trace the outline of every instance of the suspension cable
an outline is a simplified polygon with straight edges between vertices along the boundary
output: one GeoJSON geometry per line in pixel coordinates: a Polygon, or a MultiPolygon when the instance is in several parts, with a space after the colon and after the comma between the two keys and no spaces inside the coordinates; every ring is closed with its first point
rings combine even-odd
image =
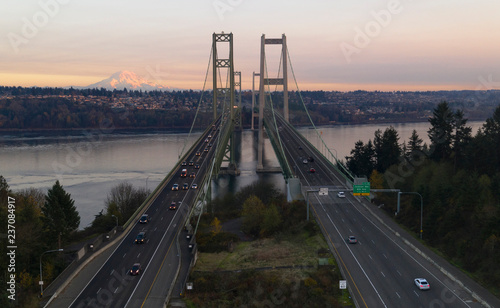
{"type": "MultiPolygon", "coordinates": [[[[277,125],[277,123],[275,115],[274,110],[271,93],[270,88],[269,81],[268,79],[267,85],[269,93],[269,104],[271,107],[275,131],[278,138],[279,147],[281,148],[281,152],[284,154],[285,153],[284,149],[280,135],[277,125]]],[[[285,158],[284,160],[289,171],[291,172],[291,168],[289,164],[287,159],[285,158]]],[[[267,67],[267,63],[266,59],[264,59],[265,63],[265,72],[266,76],[268,76],[267,67]]],[[[265,101],[265,96],[264,99],[265,101]]]]}
{"type": "Polygon", "coordinates": [[[290,54],[287,47],[287,53],[293,78],[295,83],[300,100],[309,119],[319,139],[328,151],[330,155],[334,158],[337,165],[341,167],[342,168],[344,173],[348,175],[353,179],[355,179],[354,178],[350,171],[345,168],[344,164],[340,163],[337,157],[331,151],[327,145],[324,141],[321,135],[318,131],[316,126],[315,125],[305,104],[302,96],[295,76],[291,59],[290,54]]]}
{"type": "Polygon", "coordinates": [[[203,86],[198,104],[195,115],[187,138],[184,140],[184,144],[181,152],[179,156],[179,160],[183,154],[185,150],[187,143],[187,141],[190,137],[192,133],[200,108],[205,90],[207,80],[208,76],[208,71],[209,73],[211,59],[212,59],[213,48],[212,46],[210,53],[207,69],[205,78],[203,86]]]}

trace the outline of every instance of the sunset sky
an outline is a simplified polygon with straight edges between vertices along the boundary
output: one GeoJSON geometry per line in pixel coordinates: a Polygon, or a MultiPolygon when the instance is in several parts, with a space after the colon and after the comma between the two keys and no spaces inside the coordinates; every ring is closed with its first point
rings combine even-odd
{"type": "MultiPolygon", "coordinates": [[[[340,1],[314,0],[310,1],[280,0],[201,0],[179,1],[155,0],[144,1],[116,0],[1,0],[0,5],[0,85],[17,86],[85,86],[99,81],[118,71],[132,71],[149,80],[169,87],[202,89],[210,54],[212,33],[230,32],[234,34],[235,69],[242,72],[243,89],[251,88],[252,72],[259,70],[260,37],[263,33],[268,38],[286,36],[294,70],[300,90],[403,90],[500,89],[500,0],[404,0],[340,1]]],[[[278,73],[279,47],[267,46],[269,75],[274,76],[278,73]]],[[[290,73],[290,89],[295,90],[295,84],[290,73]]]]}

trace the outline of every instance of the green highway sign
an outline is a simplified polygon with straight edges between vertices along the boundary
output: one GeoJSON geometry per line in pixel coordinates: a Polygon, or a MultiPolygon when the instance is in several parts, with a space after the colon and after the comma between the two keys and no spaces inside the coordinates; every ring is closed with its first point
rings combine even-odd
{"type": "Polygon", "coordinates": [[[366,196],[370,195],[370,182],[364,182],[361,184],[354,184],[353,187],[353,195],[359,195],[366,196]]]}

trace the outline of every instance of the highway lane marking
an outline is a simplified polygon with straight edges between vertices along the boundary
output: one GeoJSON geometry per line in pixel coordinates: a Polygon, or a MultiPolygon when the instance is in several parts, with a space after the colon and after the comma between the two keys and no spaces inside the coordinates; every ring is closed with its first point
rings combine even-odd
{"type": "MultiPolygon", "coordinates": [[[[364,298],[356,284],[351,274],[343,260],[340,255],[328,232],[326,232],[328,239],[335,250],[337,255],[345,270],[349,276],[362,301],[363,301],[365,307],[368,307],[364,299],[364,298]]],[[[328,213],[325,209],[322,202],[318,200],[318,196],[315,196],[321,205],[323,211],[327,214],[328,218],[333,226],[337,231],[338,234],[341,235],[337,227],[333,222],[328,213]]],[[[355,257],[352,253],[348,246],[348,248],[363,272],[367,278],[382,302],[386,308],[387,307],[381,298],[374,286],[369,279],[361,266],[355,257]]],[[[319,222],[325,231],[326,229],[321,220],[318,218],[318,222],[319,222]]],[[[314,211],[317,217],[320,217],[316,211],[313,205],[312,207],[313,211],[314,211]]],[[[287,146],[285,148],[290,156],[290,151],[287,146]]],[[[339,182],[340,181],[336,176],[335,176],[339,182]]],[[[306,178],[306,182],[309,183],[306,178]]],[[[298,170],[302,173],[300,169],[298,170]]]]}
{"type": "MultiPolygon", "coordinates": [[[[123,235],[123,237],[119,243],[115,243],[116,246],[112,252],[95,273],[85,286],[78,294],[70,304],[68,307],[73,306],[78,299],[101,271],[103,268],[110,260],[117,251],[125,242],[127,238],[131,233],[134,228],[133,226],[127,233],[123,235]]],[[[146,211],[148,211],[151,207],[158,199],[161,193],[156,193],[150,201],[150,203],[146,211]]],[[[163,205],[165,202],[165,200],[160,201],[160,205],[163,205]]],[[[163,190],[167,187],[164,184],[161,190],[163,190]]],[[[170,226],[171,222],[167,228],[167,231],[170,226]]],[[[174,175],[169,179],[172,180],[174,175]]],[[[155,211],[158,211],[158,206],[155,211]]],[[[125,257],[126,253],[122,256],[125,257]]],[[[176,213],[173,217],[175,218],[176,213]]],[[[161,238],[163,239],[165,235],[161,238]]],[[[158,248],[154,251],[156,252],[158,248]]],[[[140,281],[142,279],[141,275],[140,281]]]]}
{"type": "Polygon", "coordinates": [[[110,274],[110,276],[114,273],[114,269],[113,269],[110,274]]]}
{"type": "Polygon", "coordinates": [[[140,252],[137,256],[138,259],[139,257],[141,253],[140,252]]]}
{"type": "Polygon", "coordinates": [[[414,289],[413,291],[418,298],[419,296],[419,295],[414,289]]]}
{"type": "Polygon", "coordinates": [[[124,258],[125,258],[125,257],[127,253],[123,253],[125,254],[121,257],[124,258]]]}
{"type": "Polygon", "coordinates": [[[95,293],[98,294],[99,294],[102,288],[99,288],[97,292],[95,293]]]}
{"type": "Polygon", "coordinates": [[[381,272],[382,276],[385,278],[386,277],[382,271],[381,272]]]}
{"type": "MultiPolygon", "coordinates": [[[[442,281],[438,278],[426,267],[421,263],[414,257],[405,249],[401,246],[392,238],[387,234],[378,226],[363,213],[362,212],[358,210],[359,213],[378,230],[395,245],[409,257],[425,271],[429,273],[430,277],[431,276],[438,281],[447,289],[457,298],[468,307],[470,307],[466,302],[451,289],[442,281]]],[[[405,238],[403,236],[399,236],[400,240],[404,240],[405,238]]],[[[357,202],[361,203],[361,200],[357,202]]]]}
{"type": "MultiPolygon", "coordinates": [[[[176,211],[165,231],[165,232],[162,237],[151,258],[146,266],[143,271],[143,275],[141,275],[141,276],[125,305],[125,307],[127,306],[130,301],[142,280],[142,278],[146,275],[144,275],[157,252],[161,245],[164,239],[168,232],[167,232],[170,228],[172,226],[172,222],[174,221],[176,216],[179,212],[180,211],[176,211]]],[[[152,284],[144,300],[144,302],[145,302],[147,298],[158,275],[158,274],[162,267],[165,259],[171,246],[172,246],[173,240],[172,241],[168,251],[163,260],[152,284]]],[[[180,228],[179,228],[176,234],[180,231],[180,228]]],[[[174,238],[175,240],[175,235],[174,238]]]]}
{"type": "MultiPolygon", "coordinates": [[[[344,241],[344,243],[356,262],[370,284],[380,300],[384,306],[384,307],[388,307],[387,306],[381,297],[381,296],[370,279],[358,260],[348,245],[344,241]]],[[[335,229],[341,238],[344,238],[337,227],[337,226],[332,220],[326,211],[321,201],[315,196],[321,206],[327,215],[331,223],[331,224],[335,229]]],[[[315,213],[316,213],[316,217],[319,217],[313,205],[312,208],[315,213]]],[[[345,267],[351,277],[351,278],[354,284],[354,280],[352,278],[352,277],[344,264],[344,269],[345,267]]],[[[358,289],[358,293],[359,293],[364,303],[364,299],[358,289]]],[[[340,256],[338,253],[334,245],[334,247],[337,252],[337,254],[341,260],[340,256]]],[[[323,227],[324,227],[320,220],[319,220],[323,227]]],[[[329,238],[331,242],[331,238],[329,237],[329,238]]],[[[332,244],[333,246],[333,241],[332,244]]],[[[366,306],[366,301],[365,304],[366,306]]]]}
{"type": "Polygon", "coordinates": [[[385,254],[382,254],[387,260],[388,258],[385,254]]]}
{"type": "Polygon", "coordinates": [[[402,274],[398,271],[400,270],[396,270],[399,275],[402,276],[402,274]]]}
{"type": "MultiPolygon", "coordinates": [[[[149,267],[149,265],[152,261],[163,241],[174,221],[176,216],[179,212],[182,213],[182,211],[176,211],[166,230],[161,239],[159,244],[153,254],[153,255],[146,266],[143,273],[140,278],[138,283],[136,285],[125,305],[125,308],[130,301],[142,280],[146,271],[149,267]]],[[[152,283],[145,297],[141,307],[143,307],[156,281],[160,272],[162,269],[165,261],[174,242],[176,238],[178,238],[179,233],[182,228],[178,228],[163,259],[152,283]]],[[[179,208],[186,197],[185,195],[182,201],[179,204],[179,208]]],[[[183,214],[178,214],[181,215],[183,214]]]]}
{"type": "Polygon", "coordinates": [[[372,239],[371,242],[376,245],[374,241],[372,239]]]}
{"type": "MultiPolygon", "coordinates": [[[[351,274],[340,255],[330,236],[331,235],[327,232],[326,232],[328,239],[332,245],[333,249],[334,248],[339,259],[350,278],[353,284],[365,306],[366,307],[368,307],[362,295],[353,278],[351,274]]],[[[326,229],[321,220],[322,219],[318,219],[319,224],[320,223],[324,230],[326,230],[326,229]]],[[[314,207],[311,207],[316,214],[317,217],[319,217],[314,207]]],[[[329,220],[332,221],[328,213],[325,211],[329,220]]],[[[336,228],[335,224],[334,227],[336,228]]]]}
{"type": "Polygon", "coordinates": [[[119,288],[118,286],[113,293],[115,293],[116,294],[119,288]]]}
{"type": "Polygon", "coordinates": [[[369,258],[373,260],[373,259],[370,254],[368,254],[369,258]]]}
{"type": "MultiPolygon", "coordinates": [[[[357,212],[358,212],[377,229],[383,234],[398,247],[408,255],[412,259],[433,277],[440,282],[457,297],[468,307],[471,307],[449,288],[433,274],[432,274],[430,270],[425,267],[420,263],[404,249],[394,240],[388,235],[364,214],[361,210],[354,206],[351,200],[348,199],[349,203],[355,207],[357,212]]],[[[331,171],[332,166],[330,161],[328,165],[321,160],[319,160],[318,165],[325,167],[324,171],[325,170],[331,171]]],[[[339,182],[342,183],[342,182],[337,175],[325,172],[327,176],[330,174],[335,178],[333,179],[339,182]]],[[[289,157],[295,157],[294,155],[290,155],[291,151],[286,145],[285,148],[289,157]]],[[[326,210],[324,206],[317,196],[316,197],[320,204],[324,212],[326,213],[326,210]]],[[[359,205],[363,206],[362,201],[363,200],[355,199],[359,205]]],[[[299,171],[302,175],[306,182],[309,184],[300,168],[299,171]]],[[[319,217],[313,205],[312,207],[313,211],[316,213],[317,217],[319,217]]],[[[337,230],[339,232],[337,228],[333,223],[333,221],[329,218],[332,224],[337,230]]],[[[328,233],[328,237],[333,246],[333,243],[328,233]]],[[[323,227],[324,227],[320,219],[318,219],[323,227]]],[[[335,246],[332,247],[336,250],[335,246]]],[[[308,146],[306,143],[306,149],[308,146]]],[[[293,158],[292,161],[296,161],[293,158]]],[[[361,294],[358,289],[358,293],[361,294]]],[[[379,297],[380,299],[380,294],[379,297]]]]}
{"type": "Polygon", "coordinates": [[[397,296],[401,299],[401,296],[397,293],[399,292],[395,292],[397,296]]]}

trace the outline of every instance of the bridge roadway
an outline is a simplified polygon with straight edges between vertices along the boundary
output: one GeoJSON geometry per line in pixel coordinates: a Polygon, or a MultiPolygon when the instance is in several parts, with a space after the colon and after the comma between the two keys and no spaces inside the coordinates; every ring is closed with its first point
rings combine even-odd
{"type": "MultiPolygon", "coordinates": [[[[198,183],[210,169],[215,152],[215,143],[218,136],[218,130],[212,126],[203,136],[188,157],[186,167],[180,164],[156,198],[145,212],[151,216],[151,221],[146,224],[136,223],[124,237],[111,255],[68,307],[163,307],[170,288],[173,284],[180,261],[176,246],[176,238],[196,194],[196,189],[191,188],[192,184],[198,183]],[[136,276],[132,276],[128,273],[134,263],[140,263],[142,267],[142,273],[136,276]],[[137,234],[142,231],[146,231],[147,239],[144,244],[134,244],[137,234]],[[177,203],[177,210],[169,210],[172,200],[177,203]],[[181,177],[181,171],[184,167],[188,172],[188,177],[181,177]],[[179,184],[179,191],[171,190],[174,184],[179,184]],[[182,190],[183,183],[188,183],[189,190],[182,190]],[[196,174],[195,178],[189,177],[192,172],[196,174]],[[204,140],[212,135],[208,143],[204,140]],[[195,167],[199,163],[199,169],[195,167]],[[199,151],[200,155],[195,154],[199,151]],[[192,161],[193,165],[188,164],[192,161]]],[[[60,302],[56,305],[68,306],[60,302]]]]}
{"type": "MultiPolygon", "coordinates": [[[[317,193],[307,193],[312,209],[322,229],[326,232],[329,245],[336,254],[336,258],[358,307],[483,307],[469,295],[433,265],[403,242],[405,238],[434,258],[438,258],[436,262],[445,266],[450,266],[446,261],[436,256],[392,222],[387,222],[391,227],[399,232],[401,236],[397,236],[373,216],[373,212],[368,210],[369,202],[361,198],[353,196],[351,192],[345,190],[346,198],[338,198],[335,188],[344,190],[346,186],[344,179],[318,151],[300,135],[285,123],[282,118],[278,117],[277,124],[283,143],[285,154],[291,166],[300,179],[304,189],[316,190],[320,187],[330,186],[331,190],[327,196],[321,196],[317,193]],[[414,284],[413,280],[420,277],[428,279],[431,289],[427,291],[420,291],[414,284]],[[357,236],[358,244],[348,244],[347,238],[351,235],[357,236]],[[309,157],[313,157],[314,162],[302,162],[309,157]],[[311,167],[316,169],[315,173],[308,172],[311,167]]],[[[378,215],[389,221],[389,218],[378,211],[378,215]]]]}

